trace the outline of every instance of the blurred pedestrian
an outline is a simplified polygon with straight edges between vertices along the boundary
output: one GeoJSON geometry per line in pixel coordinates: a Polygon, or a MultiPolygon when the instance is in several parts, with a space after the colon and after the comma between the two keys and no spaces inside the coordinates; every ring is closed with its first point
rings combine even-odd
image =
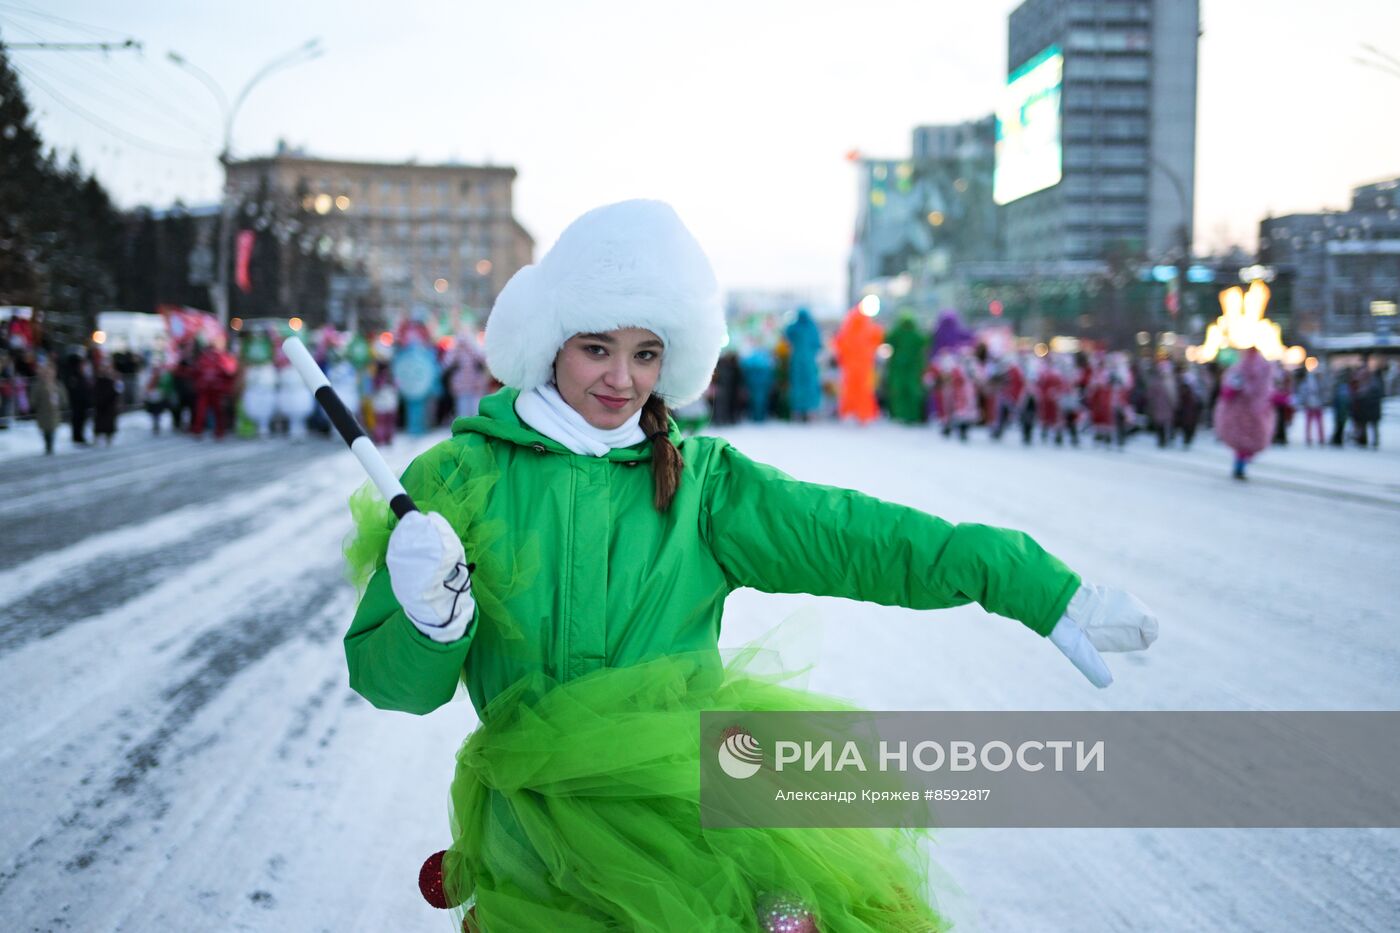
{"type": "Polygon", "coordinates": [[[36,422],[43,437],[46,455],[53,455],[55,433],[62,419],[62,413],[68,405],[67,391],[57,379],[53,363],[46,360],[38,365],[35,380],[30,392],[30,398],[36,422]]]}
{"type": "Polygon", "coordinates": [[[886,364],[884,384],[886,388],[888,413],[892,420],[910,424],[921,424],[925,416],[925,400],[923,376],[928,350],[928,336],[918,328],[912,315],[903,314],[887,337],[892,352],[886,364]]]}
{"type": "Polygon", "coordinates": [[[884,340],[884,329],[857,307],[851,309],[834,338],[833,348],[842,372],[842,379],[838,410],[840,418],[853,417],[863,423],[871,422],[879,415],[875,392],[875,354],[884,340]]]}
{"type": "Polygon", "coordinates": [[[1333,433],[1330,443],[1334,446],[1343,446],[1345,442],[1345,429],[1351,413],[1353,373],[1348,369],[1344,369],[1336,375],[1333,383],[1332,404],[1334,419],[1333,433]]]}
{"type": "Polygon", "coordinates": [[[1214,427],[1218,438],[1235,452],[1233,475],[1235,479],[1244,480],[1247,465],[1253,457],[1268,446],[1273,433],[1276,414],[1273,404],[1273,367],[1255,347],[1241,350],[1239,359],[1225,372],[1214,416],[1214,427]]]}
{"type": "Polygon", "coordinates": [[[1204,411],[1207,393],[1200,369],[1183,363],[1177,372],[1177,406],[1175,414],[1175,424],[1182,437],[1183,449],[1189,449],[1204,411]]]}
{"type": "Polygon", "coordinates": [[[821,349],[822,339],[820,331],[807,308],[799,308],[794,321],[786,328],[784,333],[790,347],[789,376],[789,407],[792,419],[796,421],[807,422],[821,409],[822,393],[817,357],[821,349]]]}
{"type": "Polygon", "coordinates": [[[976,423],[981,413],[979,405],[978,387],[973,372],[974,360],[965,346],[957,359],[950,354],[940,363],[940,371],[944,374],[943,397],[942,405],[945,415],[942,430],[943,437],[947,437],[956,432],[961,442],[968,441],[970,427],[976,423]]]}
{"type": "Polygon", "coordinates": [[[1028,353],[1023,356],[1019,365],[1022,374],[1021,405],[1015,415],[1021,422],[1021,443],[1029,447],[1036,430],[1036,419],[1041,415],[1037,408],[1035,386],[1040,377],[1040,370],[1048,365],[1046,360],[1040,360],[1028,353]]]}
{"type": "Polygon", "coordinates": [[[977,419],[972,423],[991,425],[995,421],[994,396],[990,382],[992,375],[989,365],[989,352],[986,343],[977,343],[972,350],[971,356],[965,360],[967,369],[972,376],[977,395],[977,419]]]}
{"type": "Polygon", "coordinates": [[[945,420],[943,408],[943,390],[945,375],[941,368],[942,361],[948,354],[930,351],[923,374],[923,380],[926,396],[926,421],[941,425],[945,420]]]}
{"type": "Polygon", "coordinates": [[[277,394],[278,372],[270,360],[270,349],[268,362],[253,362],[245,366],[241,404],[243,414],[253,426],[253,432],[258,437],[268,437],[271,433],[272,422],[277,413],[277,394]]]}
{"type": "Polygon", "coordinates": [[[161,429],[162,413],[171,406],[171,397],[173,393],[173,379],[168,368],[158,363],[152,363],[147,371],[142,392],[142,405],[152,419],[152,434],[159,436],[161,429]]]}
{"type": "Polygon", "coordinates": [[[124,386],[111,361],[105,360],[99,364],[93,387],[94,433],[94,440],[102,439],[106,446],[111,446],[117,429],[117,417],[124,386]]]}
{"type": "Polygon", "coordinates": [[[781,420],[791,420],[791,411],[789,403],[790,385],[790,364],[791,348],[785,339],[780,337],[771,345],[775,364],[774,383],[769,412],[772,416],[781,420]]]}
{"type": "Polygon", "coordinates": [[[453,349],[443,364],[450,370],[449,385],[455,408],[455,418],[477,416],[480,400],[490,390],[491,378],[485,363],[484,355],[473,330],[465,329],[458,335],[453,349]]]}
{"type": "MultiPolygon", "coordinates": [[[[325,371],[331,386],[348,411],[354,412],[360,409],[360,377],[353,362],[344,351],[338,349],[331,352],[329,364],[325,371]]],[[[314,405],[313,411],[324,413],[319,405],[314,405]]]]}
{"type": "Polygon", "coordinates": [[[1085,404],[1088,410],[1095,444],[1101,443],[1112,447],[1115,432],[1118,427],[1117,396],[1121,383],[1115,381],[1113,371],[1106,358],[1101,357],[1091,366],[1085,388],[1085,404]]]}
{"type": "Polygon", "coordinates": [[[773,351],[754,339],[740,359],[740,366],[748,400],[748,417],[755,422],[767,421],[776,372],[776,362],[773,351]]]}
{"type": "Polygon", "coordinates": [[[1378,373],[1367,365],[1359,369],[1353,404],[1356,438],[1358,445],[1364,448],[1369,447],[1379,449],[1379,432],[1383,393],[1381,380],[1378,373]]]}
{"type": "Polygon", "coordinates": [[[18,406],[16,400],[20,384],[11,354],[6,347],[0,345],[0,430],[9,429],[11,419],[16,414],[18,406]]]}
{"type": "Polygon", "coordinates": [[[1046,359],[1036,377],[1034,387],[1035,409],[1040,428],[1040,437],[1042,444],[1052,437],[1055,444],[1063,445],[1064,425],[1061,402],[1068,385],[1068,381],[1058,360],[1046,359]]]}
{"type": "Polygon", "coordinates": [[[742,409],[742,380],[737,352],[730,350],[722,352],[717,363],[713,378],[712,424],[719,426],[737,423],[742,409]]]}
{"type": "Polygon", "coordinates": [[[1137,391],[1138,381],[1134,376],[1132,367],[1125,354],[1117,353],[1109,356],[1110,374],[1110,385],[1112,389],[1114,440],[1117,447],[1122,448],[1128,435],[1138,431],[1140,405],[1145,403],[1145,397],[1137,391]]]}
{"type": "Polygon", "coordinates": [[[1030,443],[1031,422],[1021,416],[1027,405],[1027,380],[1022,366],[1013,356],[1007,356],[993,361],[991,389],[995,399],[992,433],[993,439],[999,439],[1008,425],[1020,418],[1023,425],[1023,439],[1025,443],[1030,443]]]}
{"type": "Polygon", "coordinates": [[[371,401],[374,417],[373,440],[376,445],[387,445],[392,444],[397,424],[400,398],[390,366],[386,362],[375,363],[371,401]]]}
{"type": "Polygon", "coordinates": [[[122,388],[120,401],[122,409],[137,405],[137,391],[140,386],[138,379],[142,365],[141,356],[129,348],[124,347],[113,354],[111,363],[117,379],[122,388]]]}
{"type": "Polygon", "coordinates": [[[1292,372],[1284,368],[1279,370],[1276,376],[1276,384],[1271,400],[1275,409],[1275,427],[1272,443],[1281,446],[1287,446],[1287,435],[1295,410],[1294,381],[1292,372]]]}
{"type": "Polygon", "coordinates": [[[80,446],[87,446],[86,427],[93,401],[93,377],[91,363],[84,356],[73,356],[70,360],[67,382],[67,392],[70,408],[70,418],[73,444],[80,446]]]}
{"type": "Polygon", "coordinates": [[[404,428],[411,436],[419,436],[427,432],[429,407],[440,392],[440,369],[435,352],[420,327],[408,329],[404,342],[398,345],[391,363],[395,385],[403,403],[404,413],[404,428]]]}
{"type": "Polygon", "coordinates": [[[197,348],[188,347],[181,351],[177,362],[171,371],[174,392],[171,410],[172,416],[172,429],[177,432],[193,430],[193,411],[196,397],[195,386],[196,360],[197,348]]]}
{"type": "Polygon", "coordinates": [[[1297,403],[1303,410],[1305,418],[1305,442],[1309,447],[1313,442],[1313,430],[1315,426],[1319,446],[1325,442],[1323,411],[1325,401],[1324,388],[1321,376],[1314,370],[1306,371],[1297,388],[1297,403]]]}
{"type": "Polygon", "coordinates": [[[1148,378],[1146,405],[1149,420],[1156,435],[1159,449],[1167,447],[1173,440],[1178,403],[1176,377],[1170,360],[1164,359],[1157,362],[1148,378]]]}
{"type": "Polygon", "coordinates": [[[231,386],[231,375],[228,371],[229,365],[224,359],[221,351],[213,345],[200,349],[194,363],[194,381],[195,397],[194,414],[188,431],[197,438],[201,438],[210,416],[214,421],[214,436],[216,440],[222,440],[229,425],[227,395],[231,386]]]}
{"type": "Polygon", "coordinates": [[[286,419],[289,440],[300,441],[307,437],[308,420],[315,406],[314,397],[297,371],[279,350],[277,365],[276,411],[286,419]]]}

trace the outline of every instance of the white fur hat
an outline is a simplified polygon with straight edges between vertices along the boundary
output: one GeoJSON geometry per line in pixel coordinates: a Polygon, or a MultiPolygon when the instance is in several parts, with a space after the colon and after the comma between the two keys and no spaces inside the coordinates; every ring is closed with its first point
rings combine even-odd
{"type": "Polygon", "coordinates": [[[671,405],[680,406],[700,396],[709,384],[726,332],[718,282],[702,249],[669,205],[655,200],[630,200],[593,209],[572,222],[538,264],[524,266],[510,279],[496,300],[486,326],[485,349],[489,369],[503,384],[525,390],[550,382],[557,350],[573,335],[629,327],[647,328],[657,334],[666,346],[656,392],[671,405]]]}

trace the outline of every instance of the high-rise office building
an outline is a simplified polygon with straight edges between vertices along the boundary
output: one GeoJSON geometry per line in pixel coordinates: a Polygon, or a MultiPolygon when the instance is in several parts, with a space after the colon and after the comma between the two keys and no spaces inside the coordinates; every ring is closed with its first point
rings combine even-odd
{"type": "Polygon", "coordinates": [[[997,160],[994,196],[1001,207],[1007,259],[1014,261],[1078,261],[1136,257],[1159,262],[1185,261],[1193,219],[1199,0],[1027,0],[1009,15],[1008,82],[997,110],[997,160]]]}

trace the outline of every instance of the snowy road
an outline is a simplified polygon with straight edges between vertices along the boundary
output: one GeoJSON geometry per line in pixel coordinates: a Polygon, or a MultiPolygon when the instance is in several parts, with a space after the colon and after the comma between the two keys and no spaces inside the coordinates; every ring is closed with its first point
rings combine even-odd
{"type": "MultiPolygon", "coordinates": [[[[110,451],[70,451],[50,459],[18,455],[0,464],[0,788],[0,931],[157,931],[183,930],[396,931],[451,929],[416,893],[418,863],[446,842],[445,792],[456,746],[475,721],[464,699],[423,718],[375,711],[348,690],[339,639],[353,610],[353,591],[339,579],[338,543],[349,527],[343,501],[360,479],[340,444],[230,441],[223,444],[129,435],[110,451]]],[[[803,479],[852,486],[951,518],[1024,528],[1091,580],[1131,588],[1162,616],[1163,638],[1146,655],[1111,658],[1118,683],[1096,692],[1045,642],[975,608],[919,613],[836,600],[737,593],[730,599],[724,643],[740,644],[804,606],[826,619],[812,687],[881,709],[1400,709],[1399,460],[1395,453],[1296,449],[1266,453],[1246,485],[1227,479],[1227,455],[1207,438],[1190,454],[1138,445],[1123,453],[945,441],[925,429],[771,426],[728,430],[738,447],[803,479]]],[[[1400,831],[965,830],[941,834],[938,889],[960,930],[1393,930],[1400,927],[1400,831]]],[[[426,442],[393,449],[398,467],[426,442]]]]}

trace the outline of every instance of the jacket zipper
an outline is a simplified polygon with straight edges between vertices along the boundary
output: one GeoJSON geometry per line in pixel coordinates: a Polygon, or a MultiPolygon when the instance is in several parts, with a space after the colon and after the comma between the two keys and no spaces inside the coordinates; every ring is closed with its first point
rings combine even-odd
{"type": "Polygon", "coordinates": [[[575,546],[577,471],[573,463],[568,463],[569,475],[569,489],[565,557],[563,564],[562,598],[561,605],[562,609],[559,632],[560,659],[557,679],[561,684],[569,679],[570,664],[569,655],[569,632],[572,616],[573,578],[573,557],[575,546]]]}

